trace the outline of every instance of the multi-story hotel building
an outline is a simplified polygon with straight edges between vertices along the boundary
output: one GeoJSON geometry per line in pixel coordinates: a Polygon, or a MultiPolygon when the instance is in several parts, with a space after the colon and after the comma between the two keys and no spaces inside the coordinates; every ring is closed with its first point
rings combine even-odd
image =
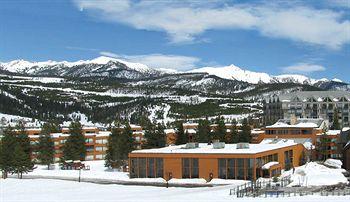
{"type": "Polygon", "coordinates": [[[289,119],[293,116],[300,118],[321,118],[331,124],[333,121],[335,116],[337,116],[341,127],[349,126],[349,116],[350,94],[349,92],[341,91],[302,91],[287,94],[279,95],[274,95],[269,98],[265,101],[264,108],[264,118],[265,124],[271,124],[275,122],[280,119],[289,119]],[[338,114],[333,114],[336,112],[338,114]]]}
{"type": "Polygon", "coordinates": [[[339,144],[339,140],[341,131],[339,130],[328,130],[324,131],[324,129],[328,128],[326,121],[322,119],[298,119],[295,117],[291,119],[283,119],[279,120],[274,124],[266,127],[260,130],[252,130],[252,142],[256,143],[286,139],[292,140],[298,143],[304,144],[308,148],[309,152],[311,152],[309,157],[313,159],[322,160],[328,158],[341,158],[342,154],[341,149],[339,144]]]}
{"type": "MultiPolygon", "coordinates": [[[[101,131],[96,127],[83,127],[82,132],[85,137],[86,155],[85,160],[104,160],[107,148],[108,138],[112,132],[108,131],[101,131]]],[[[68,128],[62,128],[61,133],[52,133],[51,136],[54,142],[55,153],[54,158],[55,162],[59,161],[62,156],[62,149],[66,141],[70,134],[68,128]]],[[[144,132],[142,127],[135,125],[131,125],[131,129],[133,132],[133,136],[135,140],[135,145],[136,149],[141,149],[142,144],[144,144],[146,140],[145,141],[144,132]]],[[[35,151],[35,148],[38,143],[41,130],[39,128],[35,129],[29,128],[26,131],[30,139],[30,142],[33,149],[32,158],[35,159],[37,154],[35,151]]]]}
{"type": "Polygon", "coordinates": [[[280,141],[276,142],[263,144],[251,144],[247,143],[231,144],[226,144],[219,142],[214,143],[209,145],[205,143],[189,143],[185,145],[170,146],[162,148],[156,149],[135,150],[129,154],[129,170],[131,178],[156,178],[160,177],[168,180],[172,178],[203,178],[209,181],[214,178],[229,179],[254,180],[262,176],[270,177],[280,174],[281,170],[298,166],[303,163],[302,155],[304,148],[303,144],[298,144],[293,141],[280,141]]]}

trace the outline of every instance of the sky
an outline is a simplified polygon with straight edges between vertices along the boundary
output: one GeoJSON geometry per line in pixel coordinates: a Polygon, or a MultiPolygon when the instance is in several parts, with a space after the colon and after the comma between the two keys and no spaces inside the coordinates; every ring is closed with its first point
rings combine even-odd
{"type": "Polygon", "coordinates": [[[265,72],[273,75],[284,74],[302,74],[315,78],[336,78],[350,82],[350,0],[266,1],[210,0],[206,1],[192,0],[173,1],[129,0],[0,0],[0,62],[6,62],[18,59],[33,61],[60,60],[73,61],[91,59],[101,56],[110,56],[133,62],[140,62],[155,68],[171,68],[183,71],[206,66],[220,67],[232,64],[247,70],[265,72]]]}

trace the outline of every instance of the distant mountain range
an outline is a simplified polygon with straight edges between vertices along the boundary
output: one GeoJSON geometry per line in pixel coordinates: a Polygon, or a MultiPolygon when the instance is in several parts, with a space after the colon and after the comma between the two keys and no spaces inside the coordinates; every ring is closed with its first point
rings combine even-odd
{"type": "MultiPolygon", "coordinates": [[[[231,87],[233,85],[246,86],[253,83],[255,85],[260,84],[291,83],[309,85],[321,88],[327,90],[349,90],[350,88],[348,84],[338,79],[314,79],[303,75],[293,74],[286,74],[274,76],[261,72],[255,72],[242,69],[234,65],[219,67],[205,67],[191,70],[187,72],[180,72],[167,69],[155,69],[140,63],[134,63],[108,57],[103,56],[90,60],[82,60],[74,62],[60,61],[31,62],[23,60],[16,60],[5,63],[0,63],[0,71],[33,76],[81,77],[105,77],[135,81],[139,81],[134,85],[148,83],[154,85],[160,84],[169,86],[170,85],[178,87],[183,84],[189,86],[196,87],[200,87],[201,85],[210,86],[210,83],[221,82],[229,82],[231,87]],[[221,80],[231,80],[235,81],[234,83],[221,80]],[[189,81],[188,78],[194,79],[195,81],[189,81]],[[182,79],[187,79],[187,83],[182,79]],[[150,81],[150,78],[155,79],[150,81]]],[[[237,86],[236,90],[242,89],[237,86]]]]}

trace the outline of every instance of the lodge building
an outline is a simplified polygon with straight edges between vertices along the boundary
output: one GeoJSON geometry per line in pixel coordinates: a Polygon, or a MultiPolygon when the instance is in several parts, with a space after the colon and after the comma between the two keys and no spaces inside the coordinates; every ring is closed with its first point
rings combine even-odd
{"type": "MultiPolygon", "coordinates": [[[[86,153],[85,160],[89,161],[90,160],[104,160],[107,149],[108,139],[111,133],[110,131],[102,131],[96,127],[87,127],[83,126],[82,129],[82,133],[85,137],[86,153]]],[[[58,162],[62,156],[63,147],[68,137],[70,136],[69,129],[64,127],[60,133],[52,133],[50,134],[53,140],[55,152],[54,157],[54,161],[58,162]]],[[[30,139],[30,143],[33,149],[32,155],[32,159],[35,159],[37,155],[37,152],[35,152],[35,148],[39,141],[41,130],[40,128],[29,128],[25,130],[28,135],[30,139]]],[[[140,150],[145,141],[144,132],[141,126],[134,125],[130,125],[135,141],[135,148],[140,150]]]]}
{"type": "Polygon", "coordinates": [[[169,146],[164,148],[139,150],[134,151],[129,154],[129,170],[131,178],[145,178],[143,177],[156,178],[161,177],[168,180],[172,178],[203,178],[209,181],[214,178],[229,179],[254,180],[260,177],[270,177],[280,174],[281,170],[298,166],[303,164],[304,159],[302,159],[304,147],[302,144],[298,144],[293,141],[279,141],[265,144],[251,144],[247,143],[231,144],[225,144],[220,142],[216,142],[212,144],[200,143],[188,143],[185,145],[169,146]]]}

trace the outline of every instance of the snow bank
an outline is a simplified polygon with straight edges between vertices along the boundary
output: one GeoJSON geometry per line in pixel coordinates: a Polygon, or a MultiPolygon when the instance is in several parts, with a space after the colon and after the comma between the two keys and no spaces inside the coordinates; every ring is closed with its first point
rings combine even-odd
{"type": "Polygon", "coordinates": [[[340,169],[342,166],[342,161],[337,159],[327,159],[324,163],[325,165],[331,167],[340,169]]]}
{"type": "Polygon", "coordinates": [[[282,176],[291,176],[292,183],[288,186],[294,186],[298,185],[303,186],[316,186],[331,185],[335,185],[339,183],[348,183],[348,180],[342,173],[346,171],[343,169],[337,169],[329,168],[323,165],[313,162],[311,162],[299,167],[295,167],[295,171],[293,175],[293,170],[290,170],[283,173],[282,176]]]}

